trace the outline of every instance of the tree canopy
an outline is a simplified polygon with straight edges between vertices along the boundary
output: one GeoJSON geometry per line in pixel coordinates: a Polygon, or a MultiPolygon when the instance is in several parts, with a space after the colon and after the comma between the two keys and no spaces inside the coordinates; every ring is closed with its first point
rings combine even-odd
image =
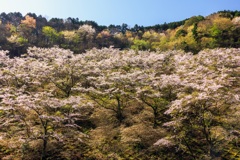
{"type": "Polygon", "coordinates": [[[240,159],[239,146],[240,131],[239,120],[239,86],[240,60],[239,49],[206,49],[195,55],[189,52],[177,51],[159,52],[127,50],[123,51],[113,48],[93,49],[83,54],[74,54],[69,50],[65,50],[57,47],[47,48],[30,47],[26,54],[14,58],[10,58],[7,51],[0,51],[0,82],[1,86],[0,93],[0,129],[0,159],[123,159],[240,159]]]}
{"type": "Polygon", "coordinates": [[[121,25],[116,25],[102,26],[93,21],[82,21],[77,18],[72,18],[70,17],[66,19],[57,18],[53,18],[48,21],[40,15],[38,16],[33,13],[29,13],[25,16],[18,12],[12,13],[2,13],[0,16],[1,24],[0,22],[1,33],[0,37],[1,41],[1,48],[4,50],[9,50],[12,56],[17,56],[26,53],[28,47],[53,47],[55,44],[62,48],[71,50],[75,53],[82,53],[90,49],[114,46],[115,48],[126,49],[131,48],[137,50],[160,50],[165,51],[169,49],[181,49],[188,52],[189,51],[196,53],[205,48],[230,47],[238,48],[240,44],[239,37],[239,19],[240,11],[220,11],[205,17],[199,15],[191,17],[181,21],[161,24],[158,24],[154,26],[142,26],[136,25],[132,27],[124,23],[121,25]]]}

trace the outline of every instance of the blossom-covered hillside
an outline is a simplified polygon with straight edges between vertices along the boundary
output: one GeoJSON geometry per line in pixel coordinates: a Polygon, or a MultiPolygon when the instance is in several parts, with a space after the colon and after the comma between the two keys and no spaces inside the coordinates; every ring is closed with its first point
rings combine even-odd
{"type": "Polygon", "coordinates": [[[152,52],[148,51],[121,50],[110,48],[88,50],[85,54],[74,54],[69,50],[57,48],[41,48],[33,47],[28,49],[27,53],[19,57],[9,58],[7,51],[0,51],[0,129],[0,159],[44,159],[169,159],[240,159],[240,56],[240,49],[206,49],[195,55],[181,51],[152,52]]]}

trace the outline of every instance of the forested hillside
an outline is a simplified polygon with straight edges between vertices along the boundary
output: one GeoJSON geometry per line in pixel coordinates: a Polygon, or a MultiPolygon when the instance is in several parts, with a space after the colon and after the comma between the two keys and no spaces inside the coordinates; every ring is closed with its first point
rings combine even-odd
{"type": "Polygon", "coordinates": [[[57,18],[47,19],[32,13],[23,16],[19,13],[1,13],[0,19],[0,159],[7,160],[131,160],[240,160],[240,31],[240,11],[221,11],[205,17],[201,16],[194,16],[179,22],[174,22],[145,27],[136,25],[130,28],[127,24],[117,25],[101,26],[92,21],[81,21],[76,18],[69,18],[65,20],[57,18]]]}
{"type": "Polygon", "coordinates": [[[205,17],[201,16],[194,16],[178,22],[174,22],[145,27],[136,25],[131,27],[126,24],[118,25],[101,26],[92,21],[81,21],[77,18],[70,18],[66,19],[54,18],[48,20],[40,15],[38,16],[32,12],[24,16],[20,13],[2,13],[0,16],[0,45],[3,50],[9,50],[12,56],[18,56],[21,54],[26,53],[27,48],[35,46],[40,47],[50,47],[57,45],[62,48],[69,49],[76,53],[82,53],[91,48],[99,48],[113,46],[122,49],[131,48],[137,50],[160,50],[164,51],[170,49],[180,49],[196,53],[201,50],[206,48],[229,47],[239,48],[240,44],[239,36],[240,32],[240,11],[221,11],[205,17]]]}
{"type": "Polygon", "coordinates": [[[54,47],[47,49],[34,47],[28,49],[28,52],[20,57],[9,58],[6,51],[0,51],[0,82],[1,86],[0,93],[0,159],[6,160],[13,159],[44,159],[94,159],[99,160],[116,159],[154,159],[197,159],[201,160],[220,159],[229,159],[236,160],[240,159],[240,74],[240,49],[224,49],[204,50],[195,55],[181,51],[156,52],[127,50],[121,51],[117,49],[94,49],[82,54],[74,54],[70,51],[54,47]]]}

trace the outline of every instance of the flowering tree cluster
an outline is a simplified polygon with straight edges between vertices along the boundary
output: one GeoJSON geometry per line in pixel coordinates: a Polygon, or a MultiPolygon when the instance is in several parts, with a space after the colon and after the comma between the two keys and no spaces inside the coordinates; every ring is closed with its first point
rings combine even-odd
{"type": "Polygon", "coordinates": [[[163,124],[163,126],[167,127],[171,134],[158,141],[157,145],[163,145],[167,146],[171,145],[177,147],[179,154],[189,154],[189,159],[210,159],[222,157],[229,159],[239,159],[239,133],[239,125],[235,122],[239,121],[239,94],[239,89],[240,57],[239,50],[227,49],[229,50],[220,49],[216,50],[206,50],[201,52],[197,55],[182,60],[176,71],[182,81],[183,87],[177,94],[177,99],[171,102],[170,106],[164,113],[171,116],[171,120],[163,124]],[[169,143],[162,141],[166,139],[169,143]]]}
{"type": "Polygon", "coordinates": [[[1,88],[0,93],[0,140],[1,158],[9,159],[19,157],[26,159],[30,157],[40,159],[55,158],[70,159],[79,158],[108,159],[155,158],[166,157],[186,159],[212,159],[217,158],[238,159],[240,155],[239,148],[240,127],[238,123],[240,119],[239,98],[240,49],[225,49],[205,50],[196,55],[179,51],[157,52],[127,50],[123,51],[111,48],[100,49],[93,49],[81,55],[75,55],[70,51],[54,47],[49,49],[32,47],[28,49],[27,54],[9,59],[7,51],[0,51],[0,82],[1,88]]]}
{"type": "Polygon", "coordinates": [[[87,118],[87,114],[91,111],[92,107],[91,103],[86,100],[86,98],[71,92],[72,88],[80,77],[77,67],[81,65],[75,65],[72,52],[56,48],[48,49],[30,48],[27,54],[22,57],[10,59],[6,54],[6,52],[1,52],[1,117],[4,123],[1,123],[2,140],[6,140],[10,142],[11,145],[7,146],[3,146],[3,153],[7,154],[9,150],[18,156],[24,159],[30,156],[25,153],[32,153],[35,158],[47,159],[48,156],[53,156],[52,153],[55,155],[59,153],[59,157],[63,156],[71,158],[72,155],[65,151],[75,146],[79,146],[87,136],[87,135],[83,133],[83,128],[77,123],[80,121],[87,118]],[[54,152],[49,149],[51,145],[54,152]]]}

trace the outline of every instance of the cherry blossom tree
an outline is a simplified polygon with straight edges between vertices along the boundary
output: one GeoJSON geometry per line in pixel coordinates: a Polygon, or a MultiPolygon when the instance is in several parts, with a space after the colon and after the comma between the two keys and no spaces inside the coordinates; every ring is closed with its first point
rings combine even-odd
{"type": "MultiPolygon", "coordinates": [[[[86,77],[90,85],[84,90],[92,100],[100,106],[113,111],[116,115],[117,120],[121,123],[124,118],[123,111],[128,106],[130,101],[134,99],[133,95],[134,91],[134,82],[132,81],[131,72],[126,68],[127,64],[123,60],[119,59],[123,54],[118,50],[108,49],[108,50],[104,49],[93,53],[94,56],[93,63],[98,64],[97,69],[93,74],[93,70],[91,76],[86,77]],[[101,52],[106,51],[105,54],[101,52]],[[111,56],[114,55],[114,57],[111,56]]],[[[88,53],[84,58],[86,58],[90,61],[90,57],[92,53],[88,53]]],[[[93,64],[89,62],[90,65],[93,64]]]]}
{"type": "MultiPolygon", "coordinates": [[[[157,145],[167,146],[171,144],[175,144],[183,156],[194,159],[201,159],[221,157],[225,157],[232,158],[231,151],[228,147],[238,148],[238,145],[231,145],[238,137],[232,133],[238,131],[229,126],[235,126],[235,122],[231,122],[233,116],[236,116],[239,112],[237,108],[239,101],[237,98],[239,93],[239,89],[236,89],[239,84],[239,78],[236,76],[239,71],[239,49],[230,49],[226,50],[220,49],[210,50],[203,51],[190,59],[183,61],[179,67],[177,73],[181,76],[184,83],[183,89],[177,95],[177,99],[172,102],[170,108],[164,113],[171,116],[172,120],[162,125],[170,129],[171,136],[166,137],[158,141],[157,145]],[[170,143],[164,143],[168,141],[170,143]]],[[[239,156],[238,153],[234,154],[235,158],[239,156]]]]}
{"type": "MultiPolygon", "coordinates": [[[[32,143],[39,145],[39,140],[43,141],[42,142],[40,159],[47,159],[49,147],[48,146],[56,143],[56,146],[65,146],[66,150],[69,145],[78,145],[83,142],[83,138],[86,137],[81,127],[77,123],[81,120],[86,118],[92,108],[92,104],[79,95],[73,96],[71,93],[71,89],[79,78],[76,72],[72,53],[68,51],[61,50],[57,48],[48,49],[30,48],[28,54],[22,57],[18,57],[11,59],[6,56],[6,52],[1,52],[1,67],[2,96],[1,109],[3,117],[1,117],[7,121],[1,125],[5,127],[13,126],[17,129],[10,130],[10,135],[7,135],[3,138],[15,137],[19,137],[19,146],[15,148],[27,146],[34,147],[32,143]],[[60,91],[63,94],[56,94],[56,89],[60,91]]],[[[22,156],[24,156],[24,150],[22,150],[22,156]]]]}

